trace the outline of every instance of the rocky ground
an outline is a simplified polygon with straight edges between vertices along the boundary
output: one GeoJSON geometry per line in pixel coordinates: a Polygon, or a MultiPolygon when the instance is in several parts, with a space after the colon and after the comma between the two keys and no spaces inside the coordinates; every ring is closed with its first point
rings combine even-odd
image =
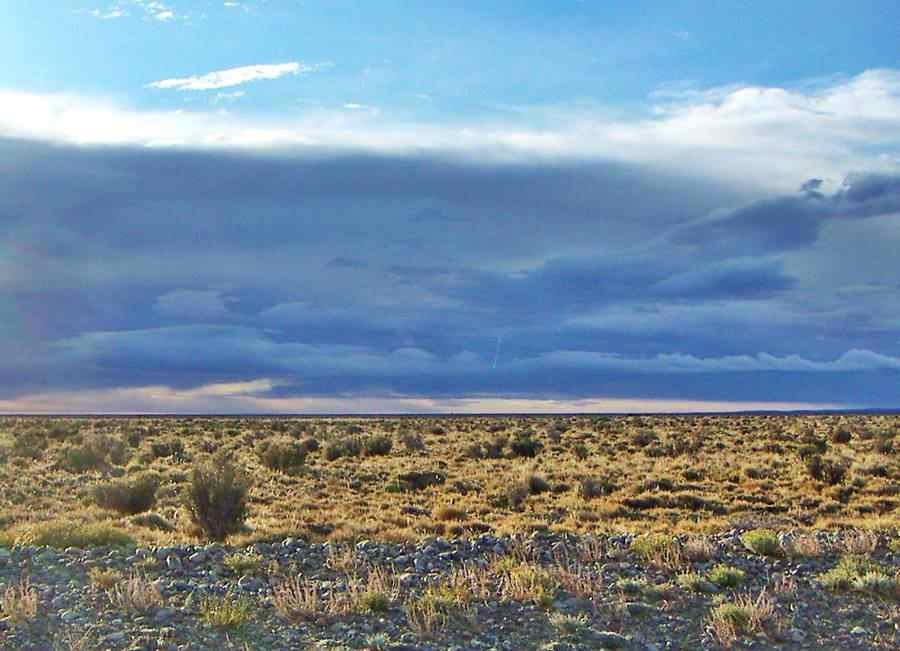
{"type": "Polygon", "coordinates": [[[779,548],[772,556],[751,552],[735,530],[705,539],[709,554],[693,554],[676,539],[676,557],[642,554],[630,535],[595,537],[538,533],[526,538],[429,539],[413,545],[361,542],[352,547],[290,539],[238,549],[223,545],[188,545],[166,548],[62,550],[39,547],[0,548],[0,594],[4,613],[0,621],[0,646],[4,649],[163,649],[167,650],[222,649],[483,649],[487,650],[620,648],[637,650],[742,648],[765,649],[900,649],[900,615],[893,587],[877,592],[827,590],[820,577],[849,552],[865,555],[895,581],[900,561],[886,537],[846,542],[846,532],[820,532],[806,538],[806,556],[791,552],[791,533],[780,534],[779,548]],[[756,599],[762,591],[772,606],[760,622],[738,626],[734,640],[717,639],[710,613],[719,605],[739,602],[744,594],[756,599]],[[278,607],[277,588],[298,577],[317,594],[311,610],[288,613],[278,607]],[[374,572],[380,567],[382,600],[365,591],[355,600],[341,601],[341,596],[374,572]],[[144,588],[158,593],[144,604],[136,593],[127,598],[128,576],[146,577],[144,588]],[[724,565],[744,573],[733,586],[707,579],[713,569],[724,565]],[[37,596],[33,613],[15,616],[15,596],[21,606],[23,593],[37,596]],[[462,590],[448,587],[447,579],[462,568],[472,569],[462,590]],[[511,578],[536,579],[517,592],[511,578]],[[437,612],[415,607],[437,603],[437,612]],[[20,590],[25,576],[30,588],[20,590]],[[429,601],[424,594],[443,595],[429,601]]]}

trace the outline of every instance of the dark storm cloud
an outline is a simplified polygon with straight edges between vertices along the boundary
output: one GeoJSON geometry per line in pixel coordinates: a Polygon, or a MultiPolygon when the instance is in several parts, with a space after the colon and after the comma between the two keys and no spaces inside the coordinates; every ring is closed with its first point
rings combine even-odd
{"type": "Polygon", "coordinates": [[[829,219],[858,219],[900,212],[900,176],[876,175],[852,175],[840,190],[829,196],[818,192],[821,182],[816,178],[802,185],[802,194],[761,200],[731,211],[685,226],[674,233],[672,239],[675,243],[697,245],[724,255],[761,254],[793,250],[812,244],[817,238],[822,227],[829,219]]]}
{"type": "Polygon", "coordinates": [[[0,370],[0,398],[34,389],[163,385],[186,388],[217,382],[274,378],[278,395],[384,392],[408,395],[543,395],[712,398],[799,399],[788,390],[812,382],[824,387],[821,400],[836,400],[837,384],[808,378],[873,374],[858,385],[877,397],[896,356],[866,352],[882,349],[891,334],[872,328],[867,294],[833,291],[791,260],[792,252],[811,250],[826,222],[884,216],[900,208],[900,179],[889,176],[853,176],[833,195],[812,182],[790,196],[758,197],[712,182],[614,162],[495,162],[420,154],[376,155],[345,151],[258,153],[67,147],[0,139],[0,289],[5,307],[0,343],[7,360],[0,370]],[[747,374],[778,378],[779,396],[733,378],[747,374]]]}

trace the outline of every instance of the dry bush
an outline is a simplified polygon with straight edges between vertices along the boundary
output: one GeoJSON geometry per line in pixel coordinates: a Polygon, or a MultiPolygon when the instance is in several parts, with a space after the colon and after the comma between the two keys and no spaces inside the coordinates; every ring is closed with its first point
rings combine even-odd
{"type": "Polygon", "coordinates": [[[812,478],[824,483],[831,485],[835,485],[844,481],[849,468],[849,464],[846,460],[835,457],[824,457],[818,454],[814,454],[807,459],[806,464],[807,471],[812,478]]]}
{"type": "Polygon", "coordinates": [[[145,475],[145,476],[133,479],[115,481],[93,487],[91,494],[96,504],[101,508],[111,510],[127,515],[134,515],[149,510],[155,503],[159,480],[155,475],[145,475]]]}
{"type": "Polygon", "coordinates": [[[36,619],[38,611],[39,601],[37,590],[31,586],[27,577],[22,576],[17,584],[8,585],[0,595],[0,611],[9,622],[14,625],[20,625],[36,619]]]}
{"type": "Polygon", "coordinates": [[[694,562],[708,561],[714,558],[718,555],[718,548],[716,544],[708,538],[699,536],[692,536],[684,541],[682,548],[682,552],[687,559],[694,562]]]}
{"type": "Polygon", "coordinates": [[[468,515],[464,509],[449,505],[437,507],[433,513],[434,519],[440,521],[464,521],[468,519],[468,515]]]}
{"type": "Polygon", "coordinates": [[[847,533],[843,538],[839,546],[845,553],[853,555],[869,555],[875,552],[878,544],[878,537],[876,533],[872,531],[860,530],[855,530],[847,533]]]}
{"type": "Polygon", "coordinates": [[[257,443],[255,450],[257,456],[262,464],[268,468],[277,471],[288,471],[303,465],[306,459],[307,449],[304,445],[292,439],[285,437],[265,439],[257,443]]]}
{"type": "Polygon", "coordinates": [[[529,435],[521,435],[510,442],[510,450],[512,455],[516,457],[532,458],[536,456],[543,447],[543,444],[529,435]]]}
{"type": "Polygon", "coordinates": [[[132,576],[108,590],[107,594],[111,603],[116,607],[127,611],[144,612],[161,607],[163,603],[162,595],[157,585],[144,576],[134,573],[132,576]]]}
{"type": "Polygon", "coordinates": [[[186,505],[193,522],[211,541],[223,541],[230,535],[239,532],[242,528],[247,515],[247,505],[250,483],[246,473],[236,468],[230,460],[224,457],[217,457],[210,461],[198,464],[192,470],[186,505]]]}
{"type": "Polygon", "coordinates": [[[63,468],[73,472],[85,472],[85,471],[105,468],[111,465],[123,465],[129,458],[127,446],[123,440],[106,435],[93,433],[86,435],[80,444],[74,443],[65,445],[61,451],[61,464],[63,468]]]}

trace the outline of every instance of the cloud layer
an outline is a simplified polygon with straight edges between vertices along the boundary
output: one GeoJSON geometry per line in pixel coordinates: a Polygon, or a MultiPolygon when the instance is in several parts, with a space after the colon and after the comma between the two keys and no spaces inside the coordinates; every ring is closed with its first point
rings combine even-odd
{"type": "MultiPolygon", "coordinates": [[[[546,129],[523,125],[423,126],[385,122],[362,111],[263,123],[215,113],[147,113],[78,97],[0,93],[0,348],[0,410],[43,411],[54,402],[76,411],[483,410],[499,405],[542,411],[612,407],[722,408],[729,406],[896,405],[900,360],[900,273],[895,258],[900,242],[900,76],[881,69],[810,90],[735,88],[669,97],[657,116],[631,122],[557,117],[546,129]]],[[[209,90],[299,71],[251,67],[162,82],[164,88],[209,90]]]]}

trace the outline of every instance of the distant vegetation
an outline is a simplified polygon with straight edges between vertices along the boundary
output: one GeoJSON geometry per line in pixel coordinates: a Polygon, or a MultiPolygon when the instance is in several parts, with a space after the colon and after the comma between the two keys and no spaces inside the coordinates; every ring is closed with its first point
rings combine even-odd
{"type": "Polygon", "coordinates": [[[889,415],[622,417],[301,418],[61,419],[13,417],[0,420],[0,539],[66,544],[92,538],[160,544],[201,539],[243,541],[288,535],[338,539],[416,539],[435,534],[451,536],[552,530],[556,531],[709,532],[741,526],[760,530],[743,541],[747,549],[762,555],[780,552],[777,532],[786,528],[817,528],[843,525],[882,529],[897,528],[900,498],[900,455],[895,444],[900,418],[889,415]]]}

